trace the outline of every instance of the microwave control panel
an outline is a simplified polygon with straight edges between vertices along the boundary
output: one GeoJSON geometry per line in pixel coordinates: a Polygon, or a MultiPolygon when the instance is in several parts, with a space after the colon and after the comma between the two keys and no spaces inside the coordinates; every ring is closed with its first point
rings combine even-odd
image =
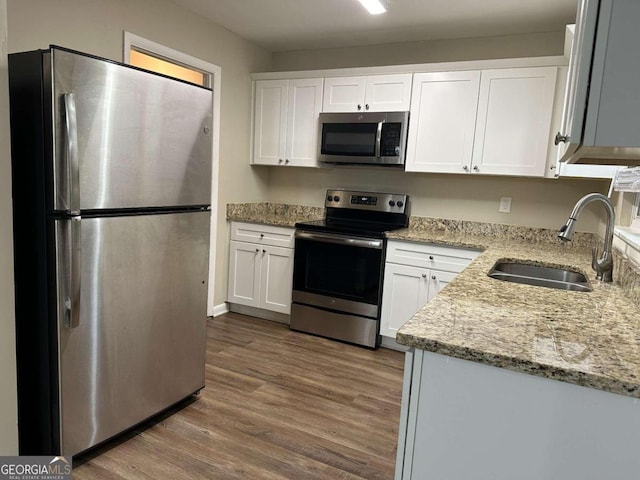
{"type": "Polygon", "coordinates": [[[400,156],[401,131],[402,127],[400,122],[389,122],[382,125],[380,144],[380,156],[386,157],[400,156]]]}

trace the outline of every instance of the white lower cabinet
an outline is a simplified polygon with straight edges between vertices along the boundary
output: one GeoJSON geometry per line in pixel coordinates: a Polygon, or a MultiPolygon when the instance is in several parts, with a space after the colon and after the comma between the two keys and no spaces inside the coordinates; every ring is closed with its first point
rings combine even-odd
{"type": "Polygon", "coordinates": [[[395,339],[397,330],[405,323],[423,306],[450,282],[475,258],[479,255],[478,251],[399,241],[388,241],[383,288],[383,294],[380,335],[395,339]]]}
{"type": "Polygon", "coordinates": [[[574,480],[635,479],[640,471],[640,456],[636,453],[640,440],[640,415],[636,398],[625,396],[421,350],[415,349],[406,354],[399,430],[395,480],[445,479],[450,480],[530,480],[551,479],[574,480]]]}
{"type": "Polygon", "coordinates": [[[260,284],[261,290],[259,307],[280,313],[289,314],[291,306],[293,263],[293,249],[267,246],[262,249],[260,284]]]}
{"type": "Polygon", "coordinates": [[[293,270],[293,241],[294,229],[233,222],[230,246],[228,289],[227,301],[232,305],[238,305],[288,315],[290,314],[293,270]],[[252,241],[238,241],[237,237],[254,239],[252,241]]]}

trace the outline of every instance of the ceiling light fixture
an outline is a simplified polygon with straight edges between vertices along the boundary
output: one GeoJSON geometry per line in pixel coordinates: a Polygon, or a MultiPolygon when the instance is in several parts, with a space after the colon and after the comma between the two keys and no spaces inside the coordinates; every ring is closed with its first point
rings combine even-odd
{"type": "Polygon", "coordinates": [[[358,0],[367,10],[370,14],[375,15],[387,12],[387,2],[384,0],[358,0]]]}

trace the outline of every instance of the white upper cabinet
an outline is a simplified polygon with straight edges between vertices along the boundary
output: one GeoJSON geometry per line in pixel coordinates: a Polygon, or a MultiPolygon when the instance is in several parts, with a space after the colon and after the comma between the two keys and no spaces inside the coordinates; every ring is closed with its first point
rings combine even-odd
{"type": "Polygon", "coordinates": [[[469,171],[472,157],[480,78],[480,71],[419,73],[414,75],[411,99],[411,115],[407,145],[406,170],[451,173],[463,173],[469,171]]]}
{"type": "Polygon", "coordinates": [[[317,166],[317,153],[319,124],[318,120],[322,105],[323,85],[323,78],[303,79],[289,80],[288,97],[288,114],[285,157],[285,162],[289,161],[292,166],[317,166]]]}
{"type": "Polygon", "coordinates": [[[640,14],[640,2],[636,0],[578,0],[575,31],[570,52],[569,74],[567,83],[563,121],[555,139],[560,146],[559,152],[563,162],[610,165],[640,165],[640,137],[637,132],[640,121],[640,52],[637,47],[640,41],[640,30],[637,25],[640,14]]]}
{"type": "Polygon", "coordinates": [[[374,112],[389,111],[409,111],[411,94],[411,74],[391,74],[389,75],[357,76],[349,77],[332,77],[324,79],[324,96],[322,112],[347,112],[370,111],[374,112]]]}
{"type": "Polygon", "coordinates": [[[317,166],[318,120],[322,105],[323,78],[310,78],[308,79],[282,80],[264,80],[255,82],[254,131],[253,164],[272,165],[317,166]]]}
{"type": "Polygon", "coordinates": [[[557,67],[525,67],[521,68],[474,71],[423,73],[414,75],[406,165],[406,171],[529,176],[544,176],[547,168],[556,82],[557,67]]]}
{"type": "Polygon", "coordinates": [[[527,68],[488,70],[482,71],[472,164],[472,171],[476,173],[527,176],[544,176],[547,163],[547,148],[551,139],[550,131],[557,72],[557,67],[535,67],[527,68]]]}
{"type": "Polygon", "coordinates": [[[255,88],[253,164],[276,165],[283,162],[285,154],[286,131],[287,123],[288,80],[265,80],[256,82],[255,88]]]}
{"type": "Polygon", "coordinates": [[[364,110],[366,85],[366,76],[355,76],[353,77],[333,77],[324,79],[323,112],[350,112],[364,110]]]}

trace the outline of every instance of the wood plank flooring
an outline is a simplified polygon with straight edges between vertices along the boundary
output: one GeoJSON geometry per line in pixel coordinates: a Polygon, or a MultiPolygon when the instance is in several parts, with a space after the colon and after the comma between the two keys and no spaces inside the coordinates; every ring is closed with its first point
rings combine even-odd
{"type": "Polygon", "coordinates": [[[296,479],[363,479],[393,479],[402,385],[403,353],[381,348],[375,351],[291,331],[285,325],[236,314],[230,313],[208,321],[206,387],[202,393],[159,418],[123,436],[95,452],[75,460],[74,479],[82,480],[149,479],[296,479]]]}

